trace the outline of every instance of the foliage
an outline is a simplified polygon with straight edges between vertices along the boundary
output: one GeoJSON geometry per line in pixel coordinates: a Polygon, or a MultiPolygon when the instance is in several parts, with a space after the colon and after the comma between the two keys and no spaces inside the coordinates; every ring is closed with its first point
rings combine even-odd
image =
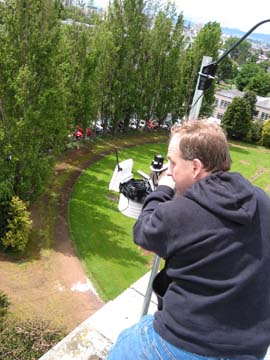
{"type": "Polygon", "coordinates": [[[144,13],[145,1],[126,0],[122,1],[115,0],[110,5],[108,13],[107,22],[108,29],[112,32],[113,44],[114,44],[113,53],[114,57],[111,65],[112,69],[110,71],[111,76],[109,86],[109,97],[107,97],[107,103],[103,103],[103,111],[109,115],[113,128],[116,133],[119,122],[122,121],[127,129],[131,115],[136,112],[135,108],[138,83],[137,82],[140,70],[143,51],[145,44],[145,37],[147,33],[147,20],[144,13]]]}
{"type": "Polygon", "coordinates": [[[262,72],[262,70],[257,64],[251,63],[246,63],[248,64],[244,64],[239,71],[236,78],[236,82],[237,88],[241,91],[245,90],[244,89],[248,84],[251,78],[257,75],[258,73],[262,72]]]}
{"type": "Polygon", "coordinates": [[[6,177],[10,181],[11,192],[26,200],[35,198],[42,190],[45,182],[50,174],[54,158],[63,149],[67,132],[65,110],[65,104],[66,94],[62,60],[60,55],[62,43],[59,15],[61,8],[58,1],[51,0],[33,1],[8,0],[4,2],[2,16],[3,25],[0,32],[0,46],[1,50],[0,65],[0,116],[2,120],[2,129],[0,155],[2,168],[6,168],[0,176],[0,187],[5,186],[6,177]],[[8,164],[6,158],[10,159],[8,164]]]}
{"type": "Polygon", "coordinates": [[[29,213],[26,209],[25,205],[18,197],[14,196],[11,200],[8,207],[8,212],[6,216],[7,220],[6,223],[6,229],[4,236],[0,240],[2,244],[3,244],[5,248],[12,248],[19,251],[23,251],[28,241],[31,225],[31,221],[29,217],[29,213]]]}
{"type": "Polygon", "coordinates": [[[253,91],[259,95],[264,97],[267,96],[270,91],[270,75],[266,73],[261,72],[256,75],[257,76],[252,77],[246,87],[247,90],[249,90],[253,91]]]}
{"type": "Polygon", "coordinates": [[[262,130],[261,142],[263,146],[270,147],[270,121],[269,119],[265,121],[263,125],[262,130]]]}
{"type": "MultiPolygon", "coordinates": [[[[242,65],[247,59],[249,55],[249,50],[250,50],[252,46],[250,42],[246,40],[244,40],[235,48],[230,52],[230,56],[232,60],[237,61],[238,65],[242,65]]],[[[224,50],[227,50],[231,48],[235,43],[239,41],[239,38],[233,36],[227,39],[226,40],[224,46],[224,50]]]]}
{"type": "Polygon", "coordinates": [[[250,109],[252,118],[257,116],[258,112],[256,109],[256,104],[257,100],[256,93],[253,91],[247,91],[244,95],[244,97],[243,98],[247,100],[250,105],[250,109]]]}
{"type": "Polygon", "coordinates": [[[250,90],[261,96],[266,96],[270,91],[270,76],[259,64],[253,63],[248,63],[243,65],[241,69],[240,69],[236,78],[236,82],[237,88],[241,91],[246,90],[250,90]]]}
{"type": "Polygon", "coordinates": [[[219,65],[217,71],[218,81],[227,81],[235,78],[237,74],[237,63],[232,60],[228,55],[219,65]]]}
{"type": "Polygon", "coordinates": [[[7,296],[4,292],[0,290],[0,331],[1,329],[1,324],[8,311],[8,306],[9,308],[10,303],[7,296]]]}
{"type": "Polygon", "coordinates": [[[251,122],[252,125],[250,131],[250,142],[254,144],[259,144],[261,141],[262,131],[263,125],[263,121],[257,120],[251,122]]]}
{"type": "MultiPolygon", "coordinates": [[[[7,231],[8,215],[10,208],[11,197],[5,197],[0,200],[0,238],[1,239],[4,237],[7,231]]],[[[2,241],[0,239],[0,244],[1,242],[2,241]]]]}
{"type": "Polygon", "coordinates": [[[270,69],[270,62],[269,60],[267,61],[263,61],[258,64],[263,70],[265,73],[269,73],[270,69]]]}
{"type": "Polygon", "coordinates": [[[245,140],[248,136],[251,125],[251,115],[250,104],[245,98],[235,97],[225,112],[221,122],[222,126],[226,131],[230,138],[234,138],[240,140],[245,140]]]}
{"type": "Polygon", "coordinates": [[[87,24],[82,22],[75,22],[70,25],[63,26],[64,41],[65,45],[63,57],[66,58],[65,72],[67,79],[67,83],[69,84],[67,98],[67,111],[70,124],[75,128],[76,125],[80,125],[85,131],[97,117],[99,102],[99,94],[96,74],[97,60],[97,51],[93,42],[93,28],[87,24]]]}
{"type": "Polygon", "coordinates": [[[153,27],[149,35],[148,58],[149,59],[146,73],[145,74],[145,79],[148,84],[146,89],[144,91],[148,106],[146,116],[147,120],[154,116],[155,119],[157,119],[159,124],[163,122],[169,112],[177,113],[178,110],[176,106],[173,102],[175,100],[177,81],[176,70],[182,55],[182,50],[184,46],[183,25],[183,18],[181,14],[178,18],[174,26],[174,19],[176,16],[173,8],[168,7],[157,14],[153,27]]]}
{"type": "MultiPolygon", "coordinates": [[[[2,170],[0,177],[0,200],[6,193],[10,197],[17,194],[21,200],[33,201],[44,189],[45,185],[52,173],[53,165],[57,156],[67,148],[67,136],[75,125],[81,125],[84,129],[95,126],[97,119],[101,119],[105,132],[110,130],[114,133],[128,130],[130,118],[149,120],[154,117],[160,125],[170,112],[173,121],[180,117],[188,118],[203,56],[211,56],[214,62],[218,56],[221,45],[221,31],[219,23],[211,22],[205,25],[198,34],[193,43],[188,43],[183,31],[183,15],[177,13],[175,5],[170,2],[153,2],[149,0],[113,0],[103,18],[93,14],[85,16],[82,8],[74,7],[66,10],[60,0],[24,0],[7,0],[1,5],[0,52],[0,163],[2,170]],[[73,19],[63,23],[62,19],[73,19]]],[[[250,81],[246,76],[240,77],[242,87],[253,89],[262,93],[267,91],[267,82],[264,74],[262,78],[257,78],[250,81]]],[[[204,95],[200,116],[209,116],[214,108],[214,84],[204,95]]],[[[234,76],[235,66],[228,57],[221,72],[224,80],[234,76]]],[[[244,43],[243,49],[247,50],[248,46],[244,43]]]]}
{"type": "Polygon", "coordinates": [[[63,329],[54,328],[48,323],[40,320],[19,322],[15,322],[10,320],[6,320],[3,327],[0,330],[0,336],[1,340],[0,345],[0,358],[7,360],[37,359],[39,358],[64,337],[64,333],[63,329]]]}

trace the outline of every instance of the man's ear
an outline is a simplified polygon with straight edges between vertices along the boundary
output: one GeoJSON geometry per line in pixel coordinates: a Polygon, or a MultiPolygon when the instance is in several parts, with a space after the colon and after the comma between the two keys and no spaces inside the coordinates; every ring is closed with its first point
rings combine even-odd
{"type": "Polygon", "coordinates": [[[192,160],[193,170],[193,178],[196,180],[200,179],[202,174],[203,174],[204,170],[203,171],[204,167],[202,163],[199,159],[196,158],[192,160]]]}

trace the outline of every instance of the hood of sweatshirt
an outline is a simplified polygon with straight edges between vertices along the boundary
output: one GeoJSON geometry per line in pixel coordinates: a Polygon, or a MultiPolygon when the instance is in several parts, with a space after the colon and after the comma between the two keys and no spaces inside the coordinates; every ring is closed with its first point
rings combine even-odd
{"type": "Polygon", "coordinates": [[[251,222],[257,207],[257,201],[253,185],[240,174],[232,172],[219,172],[212,174],[197,182],[185,192],[184,196],[194,201],[214,213],[230,221],[241,224],[247,224],[251,222]]]}

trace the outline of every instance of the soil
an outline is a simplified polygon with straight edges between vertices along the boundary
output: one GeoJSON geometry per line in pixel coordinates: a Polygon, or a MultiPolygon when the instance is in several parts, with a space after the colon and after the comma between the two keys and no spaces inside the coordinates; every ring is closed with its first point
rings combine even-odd
{"type": "MultiPolygon", "coordinates": [[[[35,318],[48,321],[54,326],[63,327],[68,333],[104,305],[103,301],[99,298],[86,275],[82,265],[77,257],[68,233],[67,210],[68,200],[75,182],[83,169],[89,167],[93,161],[97,161],[97,157],[92,157],[92,160],[75,167],[64,187],[60,190],[54,238],[54,247],[47,249],[41,249],[38,258],[33,260],[13,261],[7,256],[0,253],[0,289],[7,294],[11,303],[10,311],[15,318],[20,319],[35,318]]],[[[60,173],[76,159],[83,155],[83,151],[77,150],[69,153],[67,158],[56,165],[56,174],[60,173]]],[[[34,228],[38,228],[42,232],[43,216],[39,204],[34,204],[31,208],[31,216],[34,228]]]]}

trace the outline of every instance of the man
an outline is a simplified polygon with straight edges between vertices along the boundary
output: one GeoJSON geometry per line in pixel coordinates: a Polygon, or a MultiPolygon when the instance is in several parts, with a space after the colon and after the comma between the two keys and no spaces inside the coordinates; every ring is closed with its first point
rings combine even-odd
{"type": "Polygon", "coordinates": [[[154,283],[159,299],[159,309],[154,316],[147,315],[137,324],[121,333],[108,358],[112,360],[131,359],[186,359],[190,360],[215,359],[254,360],[263,358],[270,343],[270,201],[264,191],[252,185],[238,173],[228,172],[231,163],[228,143],[220,126],[200,121],[186,122],[182,127],[173,130],[168,149],[169,168],[166,174],[160,178],[158,188],[147,197],[141,213],[134,227],[134,239],[135,243],[165,259],[165,268],[157,276],[154,283]]]}

